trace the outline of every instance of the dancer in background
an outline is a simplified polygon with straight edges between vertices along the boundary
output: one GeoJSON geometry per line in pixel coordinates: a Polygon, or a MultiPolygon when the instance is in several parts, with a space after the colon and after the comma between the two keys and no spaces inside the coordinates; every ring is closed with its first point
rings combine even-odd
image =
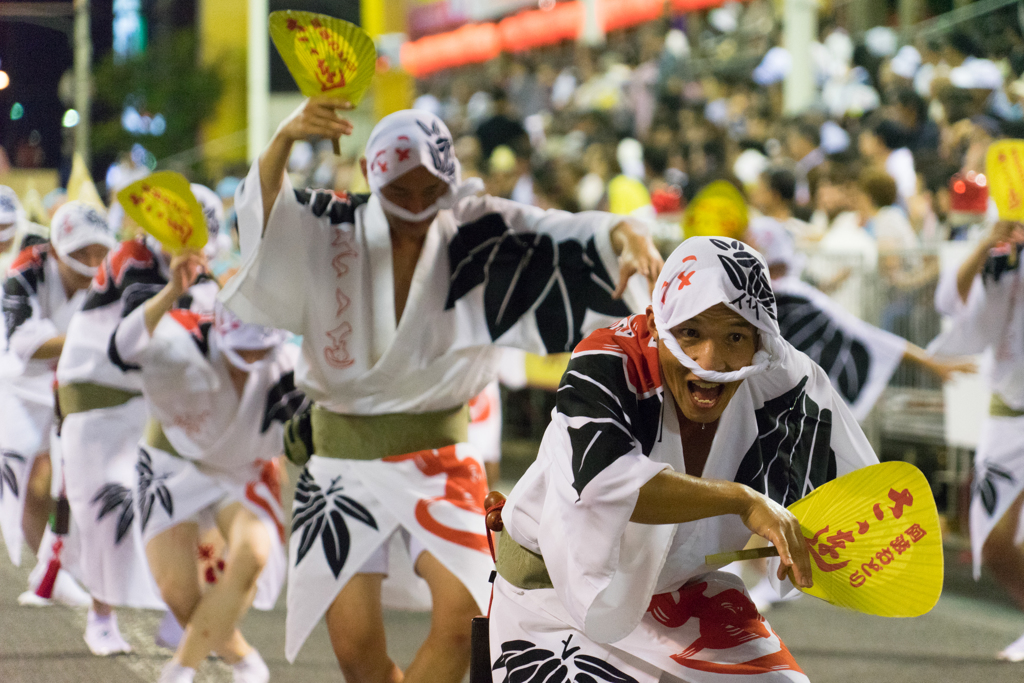
{"type": "MultiPolygon", "coordinates": [[[[998,222],[989,230],[962,264],[943,273],[936,291],[936,306],[939,312],[951,317],[953,326],[929,345],[929,351],[943,355],[975,354],[990,351],[993,358],[988,370],[992,393],[989,415],[982,426],[981,436],[975,456],[975,470],[970,511],[970,530],[975,578],[979,579],[982,566],[988,567],[1019,609],[1024,610],[1024,552],[1022,548],[1022,510],[1024,506],[1024,279],[1021,272],[1021,258],[1024,247],[1024,229],[1017,223],[998,222]]],[[[1024,639],[1023,635],[997,654],[1000,659],[1017,662],[1024,661],[1024,639]]]]}
{"type": "MultiPolygon", "coordinates": [[[[54,412],[53,378],[71,316],[83,307],[90,282],[107,253],[116,243],[102,215],[94,208],[74,200],[61,207],[53,217],[50,242],[24,248],[12,264],[3,287],[2,304],[6,331],[5,352],[0,358],[0,461],[0,523],[11,562],[20,567],[23,539],[38,557],[49,517],[52,511],[50,443],[54,412]]],[[[55,598],[77,604],[89,599],[62,569],[53,587],[55,598]]],[[[43,579],[44,561],[39,563],[40,570],[30,577],[30,591],[22,596],[22,601],[40,605],[33,593],[43,579]]]]}
{"type": "Polygon", "coordinates": [[[257,607],[271,610],[284,583],[287,564],[284,551],[284,520],[275,460],[281,450],[284,423],[306,402],[303,394],[295,389],[293,372],[299,349],[285,343],[285,332],[242,323],[221,306],[204,314],[175,307],[205,267],[205,256],[187,252],[172,259],[170,281],[153,297],[127,315],[115,331],[110,354],[138,370],[151,417],[138,455],[135,507],[150,566],[165,602],[186,630],[173,659],[163,668],[160,683],[191,683],[198,665],[213,651],[232,666],[235,683],[266,683],[270,674],[260,655],[244,640],[237,626],[255,597],[257,607]],[[225,570],[216,583],[203,592],[198,579],[197,552],[201,532],[216,526],[227,542],[225,570]]]}

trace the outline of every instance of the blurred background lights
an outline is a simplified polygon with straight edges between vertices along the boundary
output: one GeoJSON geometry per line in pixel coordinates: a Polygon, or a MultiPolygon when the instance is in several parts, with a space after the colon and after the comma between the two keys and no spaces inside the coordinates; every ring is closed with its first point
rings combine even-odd
{"type": "Polygon", "coordinates": [[[80,120],[80,116],[76,109],[68,109],[63,116],[62,123],[63,127],[68,128],[76,127],[80,120]]]}
{"type": "Polygon", "coordinates": [[[0,70],[0,90],[7,88],[10,83],[10,78],[8,74],[4,71],[0,70]]]}
{"type": "Polygon", "coordinates": [[[10,119],[14,121],[21,119],[24,114],[24,108],[20,102],[15,102],[12,106],[10,112],[10,119]]]}

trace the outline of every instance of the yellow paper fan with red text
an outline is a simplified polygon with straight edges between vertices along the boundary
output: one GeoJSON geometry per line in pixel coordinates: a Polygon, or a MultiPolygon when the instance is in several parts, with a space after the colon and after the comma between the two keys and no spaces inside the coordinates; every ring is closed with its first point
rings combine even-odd
{"type": "Polygon", "coordinates": [[[199,252],[208,242],[208,232],[202,208],[192,192],[187,179],[181,174],[170,171],[162,171],[150,175],[122,189],[117,196],[127,215],[137,222],[144,230],[155,238],[172,254],[177,254],[187,249],[199,252]]]}
{"type": "MultiPolygon", "coordinates": [[[[939,518],[929,483],[919,469],[905,462],[886,462],[857,470],[823,485],[788,507],[800,522],[811,558],[814,586],[802,591],[836,605],[875,615],[891,617],[912,617],[927,613],[938,601],[942,588],[944,565],[939,518]]],[[[707,556],[708,565],[777,554],[773,548],[707,556]]]]}
{"type": "Polygon", "coordinates": [[[307,97],[328,96],[344,99],[356,105],[362,100],[372,80],[376,67],[377,54],[372,39],[362,30],[353,24],[327,15],[300,11],[285,10],[270,13],[269,26],[271,38],[303,95],[307,97]]]}
{"type": "Polygon", "coordinates": [[[1000,140],[990,145],[986,155],[986,173],[990,195],[996,204],[1000,220],[1024,222],[1024,140],[1000,140]]]}

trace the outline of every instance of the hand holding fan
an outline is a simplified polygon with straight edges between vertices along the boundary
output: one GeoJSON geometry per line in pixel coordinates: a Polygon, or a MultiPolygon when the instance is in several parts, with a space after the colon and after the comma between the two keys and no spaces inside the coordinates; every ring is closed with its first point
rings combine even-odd
{"type": "MultiPolygon", "coordinates": [[[[814,586],[802,591],[836,605],[879,616],[910,617],[928,613],[941,595],[943,575],[943,556],[937,509],[927,480],[917,467],[903,462],[886,462],[857,470],[825,484],[788,508],[799,520],[811,555],[814,586]]],[[[776,548],[769,548],[709,555],[705,559],[709,565],[776,555],[776,548]]]]}
{"type": "MultiPolygon", "coordinates": [[[[358,27],[348,22],[325,15],[309,12],[287,10],[270,13],[269,30],[274,44],[302,93],[305,97],[330,96],[348,100],[354,106],[360,102],[370,85],[376,66],[376,51],[372,39],[358,27]]],[[[339,143],[334,139],[334,153],[340,154],[339,143]]]]}
{"type": "Polygon", "coordinates": [[[188,180],[180,174],[172,171],[162,171],[150,175],[122,189],[117,196],[126,213],[148,233],[155,237],[172,255],[187,250],[200,251],[208,242],[208,233],[203,210],[190,188],[188,180]]]}

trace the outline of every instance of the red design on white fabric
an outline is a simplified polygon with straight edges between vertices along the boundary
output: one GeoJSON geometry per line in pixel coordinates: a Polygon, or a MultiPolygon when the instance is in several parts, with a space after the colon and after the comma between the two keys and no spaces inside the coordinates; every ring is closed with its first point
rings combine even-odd
{"type": "Polygon", "coordinates": [[[340,287],[336,289],[336,300],[338,307],[336,313],[336,317],[340,317],[343,312],[347,309],[351,302],[351,301],[342,291],[340,287]]]}
{"type": "Polygon", "coordinates": [[[479,463],[471,457],[459,459],[455,445],[442,448],[386,457],[385,462],[399,462],[413,460],[420,471],[429,477],[446,475],[445,495],[419,500],[415,509],[416,520],[425,530],[447,541],[484,553],[489,553],[486,537],[482,534],[450,527],[438,521],[430,512],[432,506],[446,503],[480,517],[479,521],[474,521],[474,528],[483,528],[484,500],[486,493],[486,479],[479,463]]]}
{"type": "Polygon", "coordinates": [[[348,265],[343,262],[343,259],[347,257],[347,254],[337,254],[332,260],[331,265],[339,279],[348,273],[349,269],[348,265]]]}
{"type": "Polygon", "coordinates": [[[382,158],[385,153],[385,150],[379,150],[374,157],[370,165],[370,169],[379,173],[387,173],[387,163],[382,158]]]}
{"type": "MultiPolygon", "coordinates": [[[[152,252],[140,241],[134,240],[121,243],[109,256],[109,267],[116,287],[122,286],[125,273],[132,267],[143,269],[153,268],[154,262],[152,252]]],[[[96,278],[96,288],[103,291],[107,284],[107,267],[102,267],[98,272],[96,278]]]]}
{"type": "Polygon", "coordinates": [[[490,416],[492,408],[492,402],[486,389],[474,397],[469,401],[470,419],[471,423],[477,424],[485,422],[490,416]]]}
{"type": "Polygon", "coordinates": [[[409,159],[411,152],[411,148],[400,148],[396,147],[395,151],[396,151],[398,163],[409,159]]]}
{"type": "Polygon", "coordinates": [[[352,327],[348,322],[344,322],[333,330],[326,333],[333,345],[324,348],[324,354],[326,362],[333,367],[337,369],[342,369],[347,368],[354,364],[354,359],[352,359],[347,350],[347,338],[352,334],[352,327]]]}
{"type": "Polygon", "coordinates": [[[248,482],[246,486],[246,497],[250,502],[264,510],[274,522],[281,542],[285,542],[285,530],[282,517],[281,507],[280,466],[276,460],[257,460],[256,465],[260,467],[260,475],[259,480],[248,482]],[[268,493],[273,502],[270,501],[264,492],[268,493]]]}
{"type": "Polygon", "coordinates": [[[184,415],[176,415],[172,421],[173,426],[183,430],[192,438],[199,433],[210,414],[207,410],[198,414],[184,415]]]}
{"type": "Polygon", "coordinates": [[[648,611],[655,620],[669,628],[678,628],[694,617],[699,620],[699,637],[684,651],[670,657],[681,666],[710,673],[740,675],[757,675],[775,671],[790,670],[803,673],[780,638],[778,651],[738,663],[726,663],[692,658],[704,650],[729,650],[759,639],[768,639],[776,635],[747,596],[740,590],[729,588],[711,596],[703,595],[709,583],[702,582],[681,588],[677,591],[653,596],[648,611]]]}

